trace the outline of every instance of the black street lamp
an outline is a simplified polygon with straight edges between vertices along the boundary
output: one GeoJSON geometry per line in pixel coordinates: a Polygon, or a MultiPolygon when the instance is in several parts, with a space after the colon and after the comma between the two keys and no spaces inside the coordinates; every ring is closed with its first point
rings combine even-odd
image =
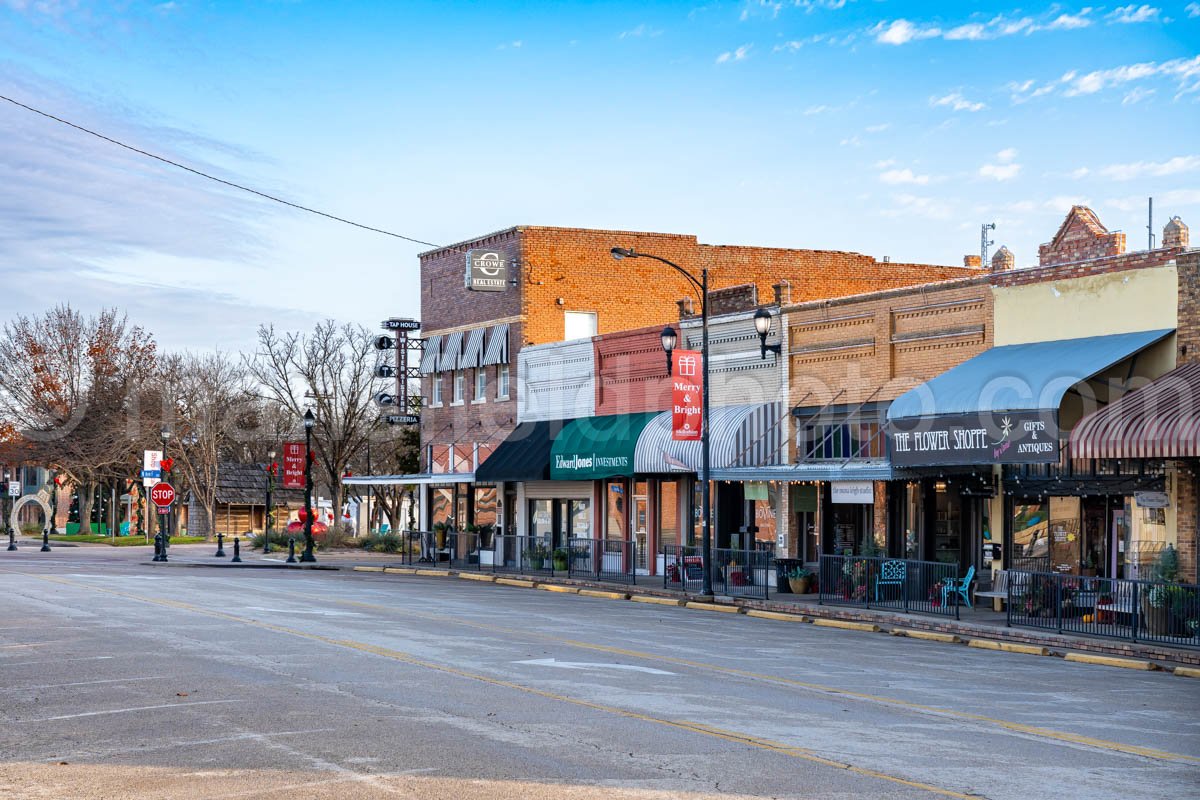
{"type": "Polygon", "coordinates": [[[765,360],[768,351],[778,356],[781,352],[782,344],[778,343],[770,345],[766,345],[766,340],[771,331],[772,325],[772,315],[766,309],[760,308],[755,312],[753,319],[756,331],[760,339],[761,355],[761,359],[765,360]]]}
{"type": "MultiPolygon", "coordinates": [[[[711,495],[710,428],[709,398],[710,392],[709,341],[708,315],[709,311],[708,268],[702,268],[699,280],[682,267],[660,256],[637,252],[632,248],[613,247],[610,251],[614,259],[621,260],[627,258],[648,258],[667,265],[685,277],[701,294],[702,347],[701,351],[702,371],[702,407],[701,438],[702,458],[700,479],[702,484],[702,569],[703,573],[701,594],[710,597],[714,594],[712,579],[711,495]]],[[[668,373],[671,374],[671,352],[679,339],[675,330],[669,326],[662,331],[661,338],[668,362],[668,373]]]]}
{"type": "MultiPolygon", "coordinates": [[[[168,562],[168,548],[170,535],[169,514],[156,506],[156,511],[158,515],[158,527],[161,538],[160,556],[156,560],[163,562],[168,562]]],[[[167,460],[167,453],[168,443],[172,434],[171,429],[165,426],[159,431],[162,443],[162,451],[160,459],[160,480],[166,480],[166,471],[162,466],[162,462],[167,460]]]]}
{"type": "Polygon", "coordinates": [[[266,490],[264,520],[264,540],[263,555],[271,553],[270,546],[272,511],[272,492],[274,484],[276,465],[274,461],[277,452],[272,450],[267,453],[269,461],[266,471],[266,490]]]}
{"type": "Polygon", "coordinates": [[[300,562],[316,562],[314,552],[313,523],[312,492],[313,488],[312,471],[313,458],[311,448],[312,429],[315,423],[315,417],[311,409],[307,409],[304,415],[304,424],[306,440],[305,473],[305,548],[300,558],[300,562]]]}

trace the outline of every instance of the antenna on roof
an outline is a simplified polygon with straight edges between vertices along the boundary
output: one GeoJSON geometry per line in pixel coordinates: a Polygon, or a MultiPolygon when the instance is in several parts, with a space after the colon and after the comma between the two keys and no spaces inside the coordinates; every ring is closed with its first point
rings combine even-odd
{"type": "Polygon", "coordinates": [[[989,239],[988,230],[995,230],[997,224],[993,223],[981,224],[981,266],[985,268],[989,265],[988,256],[988,249],[995,242],[989,239]]]}
{"type": "Polygon", "coordinates": [[[1153,230],[1153,197],[1148,197],[1148,222],[1147,226],[1148,236],[1148,249],[1153,250],[1155,247],[1155,236],[1153,230]]]}

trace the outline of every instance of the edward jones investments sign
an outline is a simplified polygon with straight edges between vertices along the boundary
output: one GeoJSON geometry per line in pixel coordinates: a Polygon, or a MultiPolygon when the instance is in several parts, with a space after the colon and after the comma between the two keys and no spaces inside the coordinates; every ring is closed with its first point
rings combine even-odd
{"type": "Polygon", "coordinates": [[[1036,411],[990,412],[961,415],[947,415],[896,420],[889,422],[888,437],[892,462],[896,466],[927,466],[981,464],[1053,463],[1059,460],[1059,435],[1056,412],[1051,410],[1036,411]]]}
{"type": "Polygon", "coordinates": [[[702,419],[702,387],[701,378],[702,372],[701,355],[698,351],[672,350],[672,440],[677,441],[697,441],[701,439],[702,419]]]}
{"type": "Polygon", "coordinates": [[[508,285],[508,261],[503,252],[496,250],[469,250],[466,257],[466,278],[465,285],[468,290],[479,291],[504,291],[508,285]]]}

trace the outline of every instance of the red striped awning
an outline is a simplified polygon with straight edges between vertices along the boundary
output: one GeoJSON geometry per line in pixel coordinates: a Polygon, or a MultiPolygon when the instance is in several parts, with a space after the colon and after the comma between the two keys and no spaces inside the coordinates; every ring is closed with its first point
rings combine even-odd
{"type": "Polygon", "coordinates": [[[1200,361],[1179,367],[1140,389],[1125,395],[1115,402],[1085,417],[1070,434],[1071,455],[1076,458],[1165,458],[1200,457],[1200,361]]]}

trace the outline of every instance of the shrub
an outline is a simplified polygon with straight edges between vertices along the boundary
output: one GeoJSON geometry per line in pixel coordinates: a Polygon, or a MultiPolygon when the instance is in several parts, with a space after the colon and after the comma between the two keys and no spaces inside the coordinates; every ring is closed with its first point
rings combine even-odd
{"type": "Polygon", "coordinates": [[[42,524],[30,522],[20,524],[20,531],[23,536],[33,537],[34,536],[40,536],[43,531],[42,524]]]}
{"type": "Polygon", "coordinates": [[[366,550],[372,552],[395,553],[399,552],[402,548],[403,544],[403,539],[396,533],[391,532],[387,533],[372,534],[361,539],[361,547],[366,550]]]}
{"type": "MultiPolygon", "coordinates": [[[[270,541],[273,548],[287,549],[288,544],[288,540],[292,535],[284,531],[274,530],[271,534],[270,541]]],[[[254,549],[262,549],[265,541],[265,536],[260,533],[251,535],[249,542],[250,546],[254,549]]],[[[298,544],[302,544],[303,540],[303,534],[296,536],[298,544]]],[[[231,541],[230,537],[226,537],[226,541],[231,541]]]]}

